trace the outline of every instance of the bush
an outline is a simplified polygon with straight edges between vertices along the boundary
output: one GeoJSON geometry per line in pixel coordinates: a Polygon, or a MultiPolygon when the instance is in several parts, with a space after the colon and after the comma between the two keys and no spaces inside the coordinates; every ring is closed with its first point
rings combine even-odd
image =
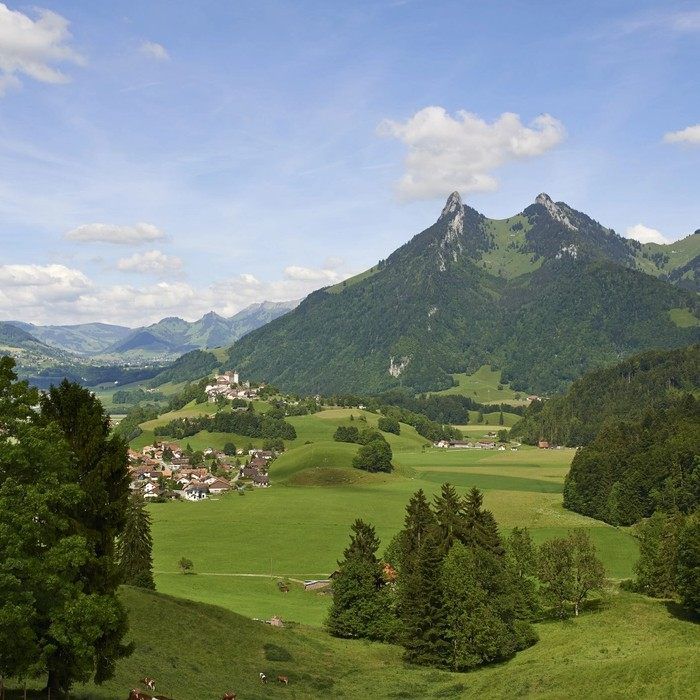
{"type": "Polygon", "coordinates": [[[390,433],[398,435],[400,434],[400,425],[399,421],[390,417],[384,416],[379,418],[378,423],[378,427],[381,431],[390,433]]]}
{"type": "Polygon", "coordinates": [[[390,446],[384,439],[372,441],[362,445],[353,460],[353,467],[371,472],[391,472],[393,468],[391,461],[393,456],[390,446]]]}

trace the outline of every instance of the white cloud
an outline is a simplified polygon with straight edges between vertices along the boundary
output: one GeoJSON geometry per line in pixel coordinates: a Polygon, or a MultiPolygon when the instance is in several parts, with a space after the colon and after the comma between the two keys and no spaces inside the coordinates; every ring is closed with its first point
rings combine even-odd
{"type": "Polygon", "coordinates": [[[327,283],[340,281],[342,276],[337,270],[304,267],[300,266],[289,266],[284,268],[284,275],[287,279],[292,280],[316,282],[323,282],[327,283]]]}
{"type": "Polygon", "coordinates": [[[664,142],[669,143],[684,143],[694,145],[700,145],[700,123],[698,124],[689,126],[680,130],[666,133],[663,138],[664,142]]]}
{"type": "Polygon", "coordinates": [[[34,20],[19,11],[10,10],[4,3],[0,3],[0,96],[9,87],[19,86],[20,82],[18,75],[26,75],[38,81],[48,83],[65,83],[71,79],[53,65],[62,63],[84,64],[84,58],[69,45],[71,36],[68,30],[69,22],[60,15],[48,10],[38,9],[34,20]]]}
{"type": "Polygon", "coordinates": [[[57,264],[47,265],[35,265],[11,264],[9,265],[0,265],[0,313],[7,318],[11,317],[23,321],[25,316],[33,317],[38,307],[72,302],[83,293],[91,289],[92,283],[81,271],[57,264]]]}
{"type": "Polygon", "coordinates": [[[160,61],[165,61],[170,59],[170,56],[165,47],[158,43],[150,41],[143,41],[140,47],[140,51],[151,58],[160,61]]]}
{"type": "Polygon", "coordinates": [[[70,240],[85,242],[102,242],[118,244],[126,244],[143,243],[162,239],[166,236],[159,228],[152,224],[146,223],[138,223],[132,226],[98,223],[82,225],[66,233],[65,237],[70,240]]]}
{"type": "MultiPolygon", "coordinates": [[[[80,323],[98,321],[121,324],[134,327],[151,323],[167,316],[179,316],[191,321],[212,310],[229,317],[252,303],[264,301],[286,301],[303,298],[313,290],[349,276],[338,272],[337,280],[315,279],[314,275],[295,277],[284,275],[281,279],[261,280],[248,272],[218,280],[204,286],[195,286],[188,282],[177,280],[160,281],[153,284],[101,284],[90,279],[81,271],[61,265],[0,265],[0,319],[14,319],[42,324],[51,323],[80,323]]],[[[308,271],[313,268],[297,268],[308,271]]]]}
{"type": "Polygon", "coordinates": [[[626,229],[626,237],[639,241],[641,243],[652,243],[665,244],[669,242],[660,231],[646,226],[640,223],[626,229]]]}
{"type": "Polygon", "coordinates": [[[498,182],[491,172],[508,162],[530,158],[543,154],[561,142],[565,136],[565,129],[561,122],[547,114],[540,115],[526,127],[515,113],[503,113],[491,124],[472,113],[460,110],[453,118],[443,107],[431,106],[419,111],[404,123],[386,120],[379,125],[379,134],[399,139],[409,148],[405,163],[406,172],[397,185],[399,195],[405,199],[420,199],[442,197],[455,190],[464,192],[477,191],[491,191],[497,189],[498,182]]]}
{"type": "Polygon", "coordinates": [[[173,256],[169,256],[158,250],[152,250],[141,253],[135,253],[131,256],[120,259],[117,263],[117,268],[122,271],[149,274],[154,274],[164,273],[170,271],[179,271],[182,267],[182,260],[173,256]]]}

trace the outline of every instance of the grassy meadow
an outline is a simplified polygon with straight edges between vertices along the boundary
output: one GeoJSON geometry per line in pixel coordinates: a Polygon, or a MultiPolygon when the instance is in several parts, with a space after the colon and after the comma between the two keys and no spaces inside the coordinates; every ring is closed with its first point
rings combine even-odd
{"type": "MultiPolygon", "coordinates": [[[[135,642],[135,654],[118,664],[116,676],[102,686],[87,685],[75,688],[71,695],[74,700],[123,700],[144,674],[156,678],[158,693],[180,700],[218,700],[226,691],[235,691],[240,699],[283,698],[505,698],[516,697],[561,698],[642,699],[698,697],[700,690],[697,668],[700,661],[697,626],[676,616],[676,611],[663,602],[631,594],[612,592],[576,620],[536,624],[540,641],[508,662],[463,674],[405,665],[397,646],[332,638],[317,628],[303,625],[274,628],[222,608],[125,587],[120,594],[131,615],[130,638],[135,642]],[[271,682],[263,687],[258,678],[260,670],[266,673],[271,682]],[[289,686],[274,682],[278,674],[289,676],[289,686]]],[[[17,690],[6,693],[8,700],[19,700],[23,692],[17,690]]],[[[42,693],[29,691],[28,698],[46,698],[42,693]]]]}
{"type": "MultiPolygon", "coordinates": [[[[384,547],[402,525],[405,505],[413,492],[420,488],[433,495],[446,480],[465,491],[474,486],[484,491],[486,506],[492,510],[504,532],[516,525],[529,527],[536,541],[566,533],[570,527],[588,528],[612,579],[629,578],[637,552],[636,540],[627,532],[565,510],[561,504],[563,480],[574,452],[570,450],[541,450],[524,446],[515,451],[435,449],[410,426],[402,425],[401,435],[386,434],[394,453],[395,471],[391,474],[372,474],[353,469],[351,463],[358,446],[331,440],[337,425],[376,425],[378,415],[355,409],[329,409],[316,414],[289,418],[298,435],[270,468],[271,488],[228,494],[199,503],[173,502],[152,505],[155,577],[160,591],[206,603],[213,603],[248,616],[266,619],[275,614],[300,623],[321,626],[329,600],[327,595],[303,591],[302,580],[329,576],[346,545],[351,524],[358,516],[374,524],[384,547]],[[184,556],[194,561],[196,575],[184,576],[177,571],[177,561],[184,556]],[[282,595],[275,584],[278,579],[290,579],[290,592],[282,595]]],[[[243,445],[251,439],[204,432],[185,440],[196,448],[221,445],[228,439],[243,445]]],[[[500,426],[468,426],[478,438],[500,426]]],[[[159,418],[154,424],[167,421],[172,415],[159,418]]],[[[177,413],[195,411],[192,406],[177,413]]]]}
{"type": "MultiPolygon", "coordinates": [[[[630,577],[637,554],[636,541],[628,532],[562,509],[561,490],[574,450],[540,450],[523,446],[516,451],[436,450],[410,426],[402,425],[401,436],[387,435],[394,452],[395,472],[375,475],[351,468],[357,446],[331,440],[337,425],[374,425],[378,416],[355,409],[329,409],[314,415],[289,418],[299,434],[271,467],[271,488],[224,495],[196,503],[174,502],[150,505],[157,593],[124,587],[120,593],[130,613],[134,655],[118,664],[116,677],[100,687],[89,685],[74,689],[74,700],[119,700],[146,674],[158,680],[158,692],[179,700],[215,699],[232,689],[242,698],[502,698],[506,697],[571,698],[682,698],[700,695],[698,627],[684,618],[672,604],[621,591],[614,583],[578,619],[535,624],[541,641],[506,662],[463,674],[405,665],[399,646],[331,638],[322,627],[331,596],[302,589],[304,579],[325,577],[335,569],[355,517],[373,522],[384,547],[402,524],[406,501],[418,487],[433,495],[448,479],[462,490],[478,486],[504,532],[516,525],[528,527],[537,543],[581,526],[590,533],[611,580],[630,577]],[[176,564],[183,555],[194,561],[194,574],[180,574],[176,564]],[[281,616],[287,625],[279,630],[263,623],[273,615],[281,616]],[[274,683],[277,673],[289,676],[289,686],[274,683]],[[258,679],[261,670],[272,680],[264,687],[258,679]],[[290,592],[282,594],[276,584],[286,580],[290,592]]],[[[204,442],[238,438],[207,433],[194,437],[204,442]]],[[[499,426],[468,426],[479,437],[499,426]]],[[[186,416],[210,406],[182,408],[186,416]]],[[[23,694],[13,689],[6,696],[15,700],[23,694]]],[[[44,697],[30,690],[29,698],[44,697]]]]}
{"type": "Polygon", "coordinates": [[[489,365],[484,365],[472,374],[461,373],[453,374],[456,385],[447,389],[434,393],[444,395],[464,395],[482,404],[497,403],[510,403],[514,405],[522,405],[527,404],[524,393],[514,391],[506,384],[501,383],[501,371],[492,369],[489,365]],[[497,389],[500,384],[501,390],[497,389]]]}

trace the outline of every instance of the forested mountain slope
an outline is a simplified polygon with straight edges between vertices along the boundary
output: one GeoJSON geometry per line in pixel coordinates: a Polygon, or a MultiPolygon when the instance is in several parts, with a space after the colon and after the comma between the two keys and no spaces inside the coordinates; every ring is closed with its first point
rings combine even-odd
{"type": "Polygon", "coordinates": [[[668,407],[683,394],[696,392],[700,387],[700,345],[666,351],[650,351],[636,355],[613,366],[593,371],[575,381],[566,393],[543,402],[535,402],[528,407],[522,420],[514,426],[511,434],[535,445],[541,438],[557,445],[577,446],[588,444],[595,438],[603,424],[610,419],[637,420],[649,410],[668,407]]]}
{"type": "Polygon", "coordinates": [[[637,269],[642,244],[622,238],[564,203],[555,203],[544,194],[517,216],[504,220],[491,220],[462,203],[458,193],[451,194],[437,222],[419,234],[371,270],[337,286],[314,292],[295,310],[243,338],[232,347],[228,364],[256,380],[268,380],[287,390],[302,392],[375,392],[402,385],[417,392],[451,386],[451,373],[473,371],[486,362],[501,368],[513,388],[549,393],[560,390],[586,371],[648,348],[682,346],[700,338],[696,323],[696,295],[637,269]],[[677,324],[676,314],[692,322],[677,324]]]}

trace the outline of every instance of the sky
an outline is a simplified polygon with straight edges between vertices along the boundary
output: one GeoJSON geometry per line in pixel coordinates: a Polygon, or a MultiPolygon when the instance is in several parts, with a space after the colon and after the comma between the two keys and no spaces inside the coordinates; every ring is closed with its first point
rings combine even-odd
{"type": "Polygon", "coordinates": [[[0,1],[0,319],[47,323],[113,322],[136,327],[174,314],[192,321],[211,309],[228,316],[255,301],[295,299],[371,266],[436,220],[448,194],[457,189],[466,203],[494,219],[521,212],[543,190],[624,235],[646,241],[674,241],[700,228],[700,2],[596,1],[357,0],[353,2],[168,0],[130,1],[38,0],[38,4],[0,1]]]}

